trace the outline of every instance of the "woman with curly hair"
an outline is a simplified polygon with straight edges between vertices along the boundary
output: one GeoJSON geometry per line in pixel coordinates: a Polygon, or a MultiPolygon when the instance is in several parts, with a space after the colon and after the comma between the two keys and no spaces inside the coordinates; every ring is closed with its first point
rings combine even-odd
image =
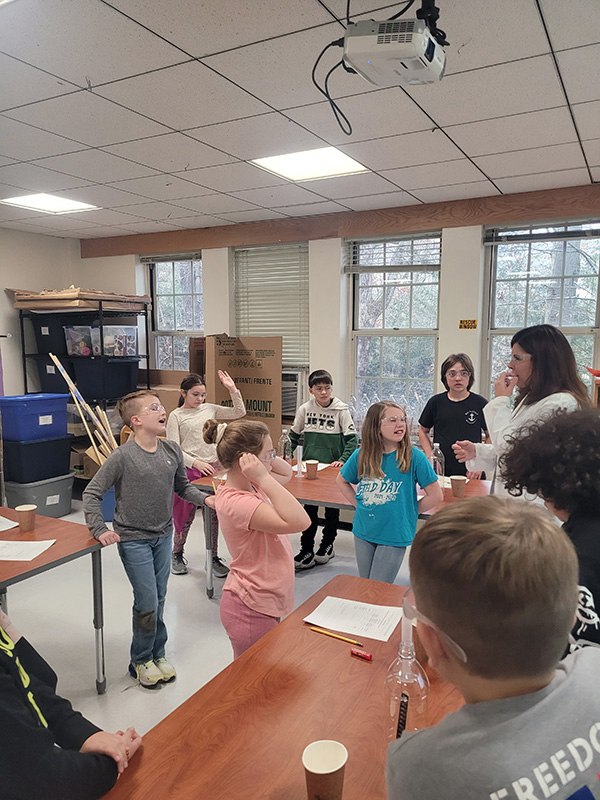
{"type": "Polygon", "coordinates": [[[576,622],[572,633],[578,645],[591,644],[600,646],[600,414],[597,408],[589,408],[569,414],[560,413],[543,423],[539,423],[521,431],[511,439],[509,448],[499,460],[505,487],[511,495],[520,496],[526,491],[540,496],[546,505],[563,523],[563,527],[575,547],[579,562],[579,599],[576,622]]]}
{"type": "Polygon", "coordinates": [[[465,462],[469,471],[484,471],[489,475],[493,475],[492,494],[507,494],[496,470],[497,460],[507,448],[507,438],[523,427],[547,418],[560,409],[571,412],[581,407],[589,406],[590,402],[585,385],[578,375],[576,361],[571,347],[562,332],[553,326],[544,324],[522,329],[513,336],[511,342],[511,357],[508,363],[508,371],[501,373],[495,383],[495,398],[485,406],[483,411],[491,444],[477,444],[467,441],[457,441],[452,447],[459,462],[465,462]],[[511,396],[516,387],[517,392],[513,408],[511,406],[511,396]]]}

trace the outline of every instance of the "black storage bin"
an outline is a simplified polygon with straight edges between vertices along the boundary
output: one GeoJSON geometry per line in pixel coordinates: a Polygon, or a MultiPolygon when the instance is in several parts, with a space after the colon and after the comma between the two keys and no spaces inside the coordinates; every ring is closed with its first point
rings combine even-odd
{"type": "Polygon", "coordinates": [[[139,358],[73,358],[77,387],[84,397],[92,399],[104,398],[109,399],[119,398],[136,390],[138,380],[139,358]]]}
{"type": "Polygon", "coordinates": [[[18,483],[31,483],[63,475],[69,472],[72,435],[52,438],[24,441],[4,441],[4,463],[6,480],[18,483]]]}
{"type": "Polygon", "coordinates": [[[33,314],[32,319],[37,347],[38,352],[44,354],[66,355],[67,351],[63,328],[64,322],[64,315],[41,315],[33,314]]]}
{"type": "MultiPolygon", "coordinates": [[[[68,391],[68,387],[66,382],[60,371],[49,356],[41,357],[36,358],[42,393],[64,393],[68,391]]],[[[76,379],[71,360],[62,354],[59,358],[60,362],[71,379],[76,379]]]]}

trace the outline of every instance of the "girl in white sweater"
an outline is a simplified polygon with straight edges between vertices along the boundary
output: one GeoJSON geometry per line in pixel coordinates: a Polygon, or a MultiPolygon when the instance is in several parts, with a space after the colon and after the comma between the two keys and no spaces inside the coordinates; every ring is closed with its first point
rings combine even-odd
{"type": "MultiPolygon", "coordinates": [[[[207,444],[203,438],[203,426],[208,419],[229,420],[240,418],[246,414],[246,409],[240,392],[227,372],[218,371],[218,375],[224,387],[229,391],[232,401],[232,407],[223,406],[206,403],[206,387],[204,377],[194,373],[186,376],[180,385],[181,396],[178,407],[169,415],[166,432],[168,438],[178,443],[181,447],[188,478],[191,481],[206,475],[211,475],[221,469],[216,452],[216,445],[207,444]]],[[[186,560],[183,555],[189,529],[195,517],[196,507],[175,495],[173,509],[174,531],[173,553],[171,570],[173,574],[187,574],[186,560]]],[[[212,551],[213,575],[224,578],[229,570],[218,554],[218,527],[215,511],[212,528],[213,532],[212,551]]]]}

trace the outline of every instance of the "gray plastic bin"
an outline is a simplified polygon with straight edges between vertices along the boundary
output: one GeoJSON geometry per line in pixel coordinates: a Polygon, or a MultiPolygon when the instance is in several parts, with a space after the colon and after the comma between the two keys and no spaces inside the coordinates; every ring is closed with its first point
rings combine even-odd
{"type": "Polygon", "coordinates": [[[5,488],[8,507],[13,508],[23,504],[37,504],[37,514],[50,517],[57,518],[67,515],[71,512],[72,504],[72,493],[73,483],[75,472],[70,472],[69,474],[35,482],[27,483],[5,482],[5,488]]]}

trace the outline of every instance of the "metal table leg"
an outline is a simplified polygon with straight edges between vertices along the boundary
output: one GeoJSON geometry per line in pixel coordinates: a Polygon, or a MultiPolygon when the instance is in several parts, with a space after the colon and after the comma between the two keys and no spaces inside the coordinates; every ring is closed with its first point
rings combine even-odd
{"type": "Polygon", "coordinates": [[[93,602],[94,617],[93,622],[95,630],[96,679],[97,694],[103,694],[106,690],[105,659],[104,652],[103,623],[104,625],[103,610],[102,572],[101,555],[101,549],[91,552],[92,564],[93,602]]]}
{"type": "Polygon", "coordinates": [[[204,517],[204,521],[206,569],[206,590],[208,598],[212,598],[214,593],[213,582],[212,559],[212,516],[210,507],[204,504],[203,511],[204,517]]]}

